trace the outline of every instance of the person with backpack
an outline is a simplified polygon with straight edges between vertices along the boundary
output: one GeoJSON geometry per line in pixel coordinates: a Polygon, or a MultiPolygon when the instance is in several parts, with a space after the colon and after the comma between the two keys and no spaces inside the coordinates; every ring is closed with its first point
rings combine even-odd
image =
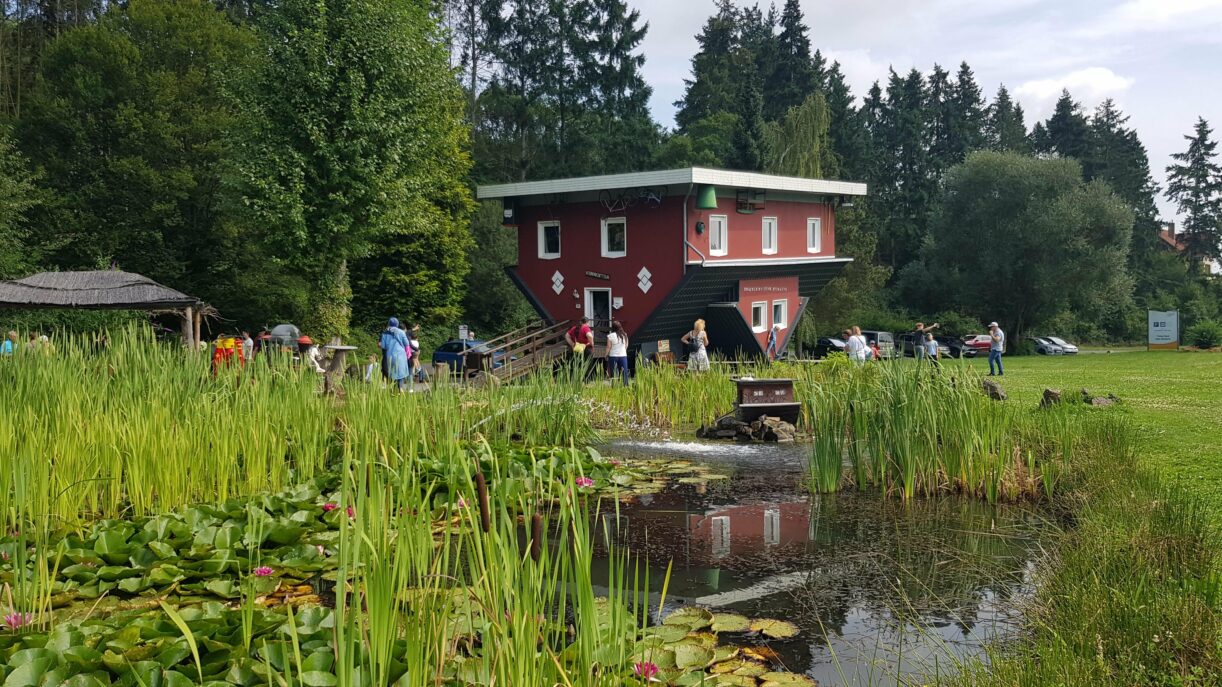
{"type": "Polygon", "coordinates": [[[693,329],[683,336],[681,340],[689,348],[688,369],[695,372],[706,371],[710,368],[707,350],[709,341],[706,331],[706,322],[702,319],[698,319],[694,322],[693,329]]]}
{"type": "Polygon", "coordinates": [[[627,354],[628,338],[622,324],[617,320],[613,320],[611,324],[611,331],[607,336],[607,349],[606,354],[612,376],[621,373],[625,386],[629,386],[628,352],[627,354]]]}

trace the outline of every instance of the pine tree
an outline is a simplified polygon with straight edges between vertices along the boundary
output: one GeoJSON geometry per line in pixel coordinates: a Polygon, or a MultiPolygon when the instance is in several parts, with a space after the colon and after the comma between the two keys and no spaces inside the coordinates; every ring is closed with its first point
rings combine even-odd
{"type": "Polygon", "coordinates": [[[675,103],[677,108],[676,121],[680,132],[685,132],[695,123],[715,113],[729,109],[727,103],[737,102],[738,86],[745,76],[737,71],[735,57],[739,47],[739,12],[731,0],[718,0],[717,13],[708,19],[697,38],[699,49],[692,59],[691,77],[685,80],[686,87],[683,98],[675,103]]]}
{"type": "Polygon", "coordinates": [[[738,118],[731,139],[731,150],[727,159],[728,164],[734,169],[749,171],[757,171],[762,168],[763,156],[762,148],[764,143],[764,121],[762,117],[762,102],[761,91],[755,80],[751,78],[740,87],[735,112],[738,118]]]}
{"type": "Polygon", "coordinates": [[[799,0],[786,0],[779,22],[780,31],[776,38],[771,72],[760,72],[767,75],[765,86],[765,118],[770,121],[778,119],[792,108],[801,105],[815,90],[822,90],[820,67],[812,57],[810,41],[800,5],[799,0]]]}
{"type": "Polygon", "coordinates": [[[1068,91],[1064,90],[1055,106],[1053,114],[1044,125],[1034,141],[1037,152],[1082,160],[1089,154],[1089,128],[1088,123],[1079,103],[1073,101],[1068,91]]]}
{"type": "Polygon", "coordinates": [[[984,129],[986,118],[986,107],[980,86],[976,81],[972,71],[966,62],[962,62],[958,71],[952,88],[951,99],[955,106],[956,117],[955,121],[956,127],[954,134],[956,162],[961,162],[967,153],[984,147],[984,129]]]}
{"type": "Polygon", "coordinates": [[[873,142],[877,164],[871,183],[875,191],[871,207],[876,208],[883,224],[880,235],[880,256],[884,263],[896,268],[906,264],[914,258],[925,234],[925,229],[936,188],[936,179],[929,155],[928,94],[925,78],[914,68],[903,78],[892,70],[873,142]]]}
{"type": "Polygon", "coordinates": [[[640,13],[630,9],[624,0],[581,0],[574,11],[580,17],[581,31],[574,50],[585,112],[592,118],[591,135],[594,151],[594,168],[603,172],[637,171],[644,168],[653,155],[659,134],[650,114],[648,103],[652,91],[641,73],[646,57],[637,50],[648,31],[648,25],[639,25],[640,13]]]}
{"type": "Polygon", "coordinates": [[[1182,235],[1188,254],[1198,266],[1202,260],[1218,260],[1222,255],[1222,170],[1216,161],[1218,142],[1212,139],[1212,131],[1205,118],[1198,118],[1193,134],[1183,137],[1189,142],[1187,151],[1171,155],[1178,162],[1167,167],[1168,183],[1167,196],[1176,203],[1183,218],[1182,235]]]}
{"type": "MultiPolygon", "coordinates": [[[[826,72],[826,99],[830,117],[829,136],[834,163],[828,170],[828,175],[848,179],[865,179],[868,173],[869,155],[869,140],[861,112],[854,107],[854,97],[837,61],[826,72]]],[[[817,62],[821,62],[823,57],[816,52],[817,62]]]]}
{"type": "Polygon", "coordinates": [[[1025,124],[1021,105],[1013,102],[1004,84],[999,87],[993,102],[988,108],[985,126],[985,143],[990,149],[1001,152],[1005,151],[1027,153],[1031,151],[1031,144],[1025,124]]]}
{"type": "Polygon", "coordinates": [[[957,124],[956,119],[957,114],[948,72],[935,63],[927,82],[927,102],[924,106],[927,110],[929,145],[929,155],[931,163],[939,173],[956,163],[957,142],[956,137],[957,124]]]}

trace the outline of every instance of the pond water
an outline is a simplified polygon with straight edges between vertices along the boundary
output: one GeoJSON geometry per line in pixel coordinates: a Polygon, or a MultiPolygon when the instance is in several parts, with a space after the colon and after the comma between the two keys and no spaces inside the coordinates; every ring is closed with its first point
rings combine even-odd
{"type": "Polygon", "coordinates": [[[792,640],[767,642],[787,670],[806,673],[823,685],[906,685],[952,668],[956,661],[983,653],[983,644],[1004,639],[1020,629],[1022,603],[1032,592],[1032,573],[1047,520],[1033,507],[999,506],[954,497],[905,503],[873,493],[808,494],[803,484],[807,446],[619,441],[600,448],[604,455],[627,458],[679,458],[712,465],[730,478],[703,484],[674,484],[659,493],[636,495],[617,505],[605,503],[599,515],[611,534],[598,538],[604,548],[608,540],[648,559],[654,603],[658,602],[667,563],[673,563],[665,607],[692,605],[790,621],[800,626],[801,634],[792,640]]]}

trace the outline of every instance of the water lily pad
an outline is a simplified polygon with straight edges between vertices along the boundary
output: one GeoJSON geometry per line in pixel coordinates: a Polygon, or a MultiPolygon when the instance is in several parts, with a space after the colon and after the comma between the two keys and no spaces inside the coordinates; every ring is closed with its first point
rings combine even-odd
{"type": "Polygon", "coordinates": [[[694,607],[686,607],[677,610],[666,617],[663,621],[663,625],[675,625],[684,626],[694,630],[700,629],[711,625],[713,618],[713,614],[709,611],[705,609],[694,607]]]}
{"type": "Polygon", "coordinates": [[[665,625],[649,627],[643,632],[648,636],[653,636],[660,637],[665,643],[674,643],[679,641],[686,637],[688,630],[688,626],[673,625],[665,625]]]}
{"type": "Polygon", "coordinates": [[[759,632],[769,637],[777,639],[786,639],[799,635],[799,630],[796,625],[788,622],[774,619],[757,619],[751,623],[750,629],[755,632],[759,632]]]}
{"type": "Polygon", "coordinates": [[[711,627],[713,632],[745,632],[751,629],[750,620],[746,617],[738,614],[728,613],[719,613],[714,615],[711,627]]]}
{"type": "Polygon", "coordinates": [[[726,645],[728,646],[714,646],[714,663],[726,662],[737,657],[740,651],[738,647],[726,645]]]}
{"type": "Polygon", "coordinates": [[[768,671],[764,666],[758,663],[744,659],[738,658],[716,663],[710,668],[710,673],[719,674],[761,675],[768,671]]]}
{"type": "Polygon", "coordinates": [[[681,669],[702,668],[707,665],[713,660],[714,654],[712,650],[693,644],[680,644],[675,647],[674,652],[676,666],[681,669]]]}
{"type": "Polygon", "coordinates": [[[756,687],[756,680],[754,677],[734,674],[723,674],[718,676],[710,682],[713,687],[756,687]]]}
{"type": "Polygon", "coordinates": [[[769,672],[758,677],[763,681],[763,687],[817,687],[816,681],[804,675],[791,673],[769,672]]]}

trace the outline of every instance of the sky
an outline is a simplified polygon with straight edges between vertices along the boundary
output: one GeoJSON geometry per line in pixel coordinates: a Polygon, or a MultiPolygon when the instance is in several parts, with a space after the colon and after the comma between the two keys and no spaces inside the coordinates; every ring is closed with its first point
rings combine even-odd
{"type": "MultiPolygon", "coordinates": [[[[1026,110],[1028,127],[1048,117],[1063,87],[1090,112],[1103,99],[1112,97],[1126,114],[1149,152],[1152,175],[1162,188],[1172,153],[1181,152],[1199,115],[1215,126],[1215,139],[1222,137],[1222,0],[858,0],[852,3],[823,0],[801,0],[812,42],[831,61],[839,61],[855,95],[861,98],[875,80],[886,81],[889,66],[902,73],[914,67],[927,74],[936,62],[953,73],[961,61],[967,61],[989,100],[1002,83],[1026,110]]],[[[650,26],[642,48],[646,57],[645,76],[654,90],[650,106],[657,120],[669,127],[674,126],[674,102],[682,96],[691,58],[697,49],[695,37],[714,10],[714,0],[629,0],[650,26]]],[[[1160,194],[1160,208],[1165,218],[1174,216],[1173,206],[1160,194]]]]}

